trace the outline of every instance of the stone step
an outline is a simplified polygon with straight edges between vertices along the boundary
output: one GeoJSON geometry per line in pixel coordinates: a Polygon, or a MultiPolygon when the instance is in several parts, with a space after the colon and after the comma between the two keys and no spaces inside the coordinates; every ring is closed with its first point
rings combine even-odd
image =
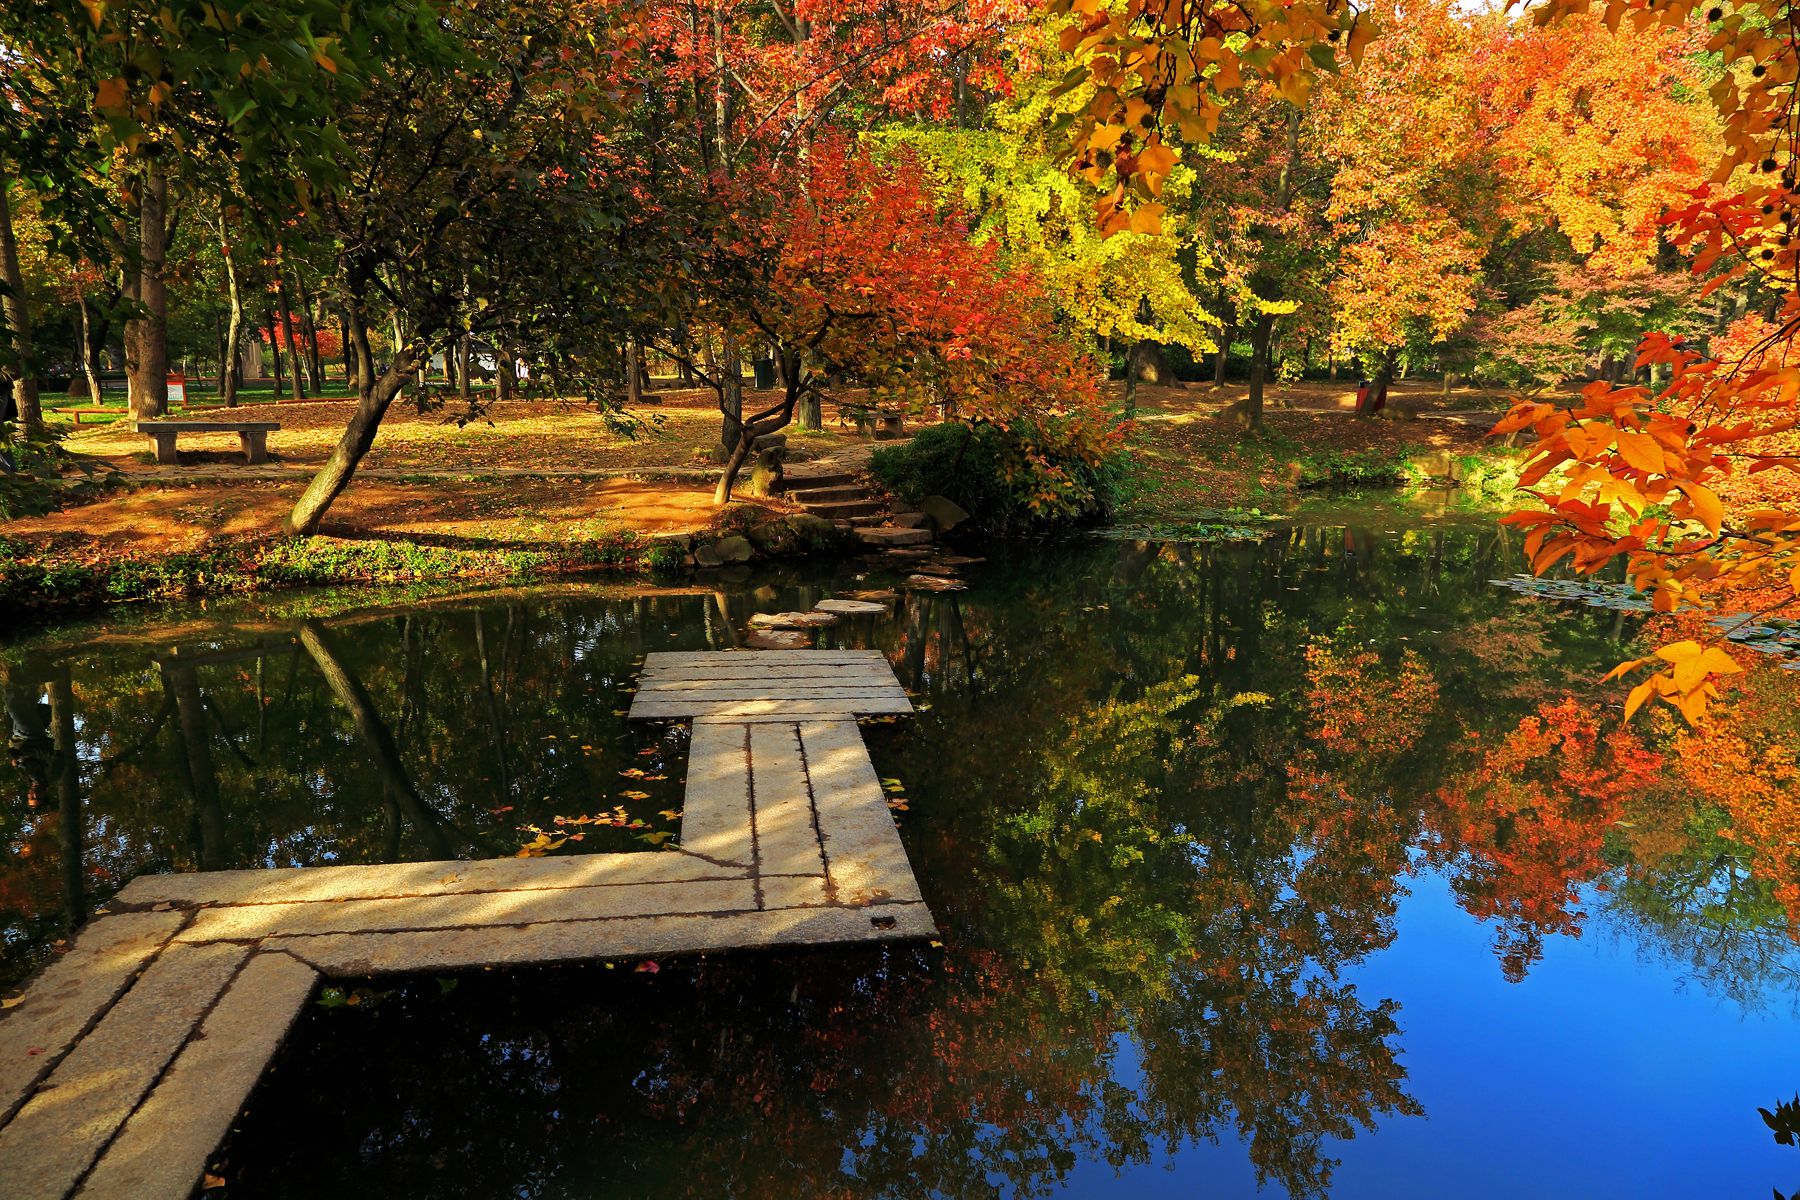
{"type": "Polygon", "coordinates": [[[882,546],[907,546],[928,544],[933,540],[930,529],[910,528],[886,525],[855,529],[856,536],[866,544],[882,546]]]}
{"type": "Polygon", "coordinates": [[[840,470],[825,469],[811,472],[790,471],[784,474],[784,489],[787,491],[834,487],[856,484],[860,477],[855,472],[840,470]]]}
{"type": "Polygon", "coordinates": [[[845,484],[824,487],[788,488],[785,493],[788,498],[798,503],[805,504],[827,503],[868,499],[869,493],[866,487],[853,484],[845,484]]]}
{"type": "Polygon", "coordinates": [[[878,501],[865,499],[861,500],[801,505],[805,510],[813,515],[830,519],[851,519],[885,513],[885,505],[878,501]]]}
{"type": "Polygon", "coordinates": [[[881,512],[867,515],[848,518],[847,523],[853,529],[880,526],[888,523],[887,519],[881,512]]]}

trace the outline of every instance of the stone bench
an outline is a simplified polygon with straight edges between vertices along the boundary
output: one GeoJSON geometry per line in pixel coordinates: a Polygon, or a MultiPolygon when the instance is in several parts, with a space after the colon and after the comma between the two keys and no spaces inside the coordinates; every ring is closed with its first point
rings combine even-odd
{"type": "Polygon", "coordinates": [[[151,420],[134,422],[135,431],[148,435],[154,443],[157,463],[177,464],[176,443],[178,435],[185,433],[214,433],[233,432],[238,433],[248,464],[258,464],[267,460],[266,444],[268,432],[282,428],[278,422],[260,421],[151,420]]]}

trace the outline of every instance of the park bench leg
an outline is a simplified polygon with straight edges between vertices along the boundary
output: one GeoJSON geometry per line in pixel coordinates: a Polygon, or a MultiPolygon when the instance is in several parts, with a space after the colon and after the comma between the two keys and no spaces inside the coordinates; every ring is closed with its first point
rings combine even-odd
{"type": "Polygon", "coordinates": [[[260,430],[240,431],[241,442],[248,464],[259,464],[267,461],[266,446],[267,431],[260,430]]]}
{"type": "Polygon", "coordinates": [[[173,465],[178,463],[176,451],[176,433],[153,433],[149,435],[155,444],[155,455],[157,463],[167,465],[173,465]]]}

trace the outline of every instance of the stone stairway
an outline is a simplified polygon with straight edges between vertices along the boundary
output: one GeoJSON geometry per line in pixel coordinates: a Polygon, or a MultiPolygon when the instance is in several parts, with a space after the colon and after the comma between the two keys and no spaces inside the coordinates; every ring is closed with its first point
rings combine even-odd
{"type": "Polygon", "coordinates": [[[916,514],[890,514],[888,505],[874,495],[866,474],[856,462],[842,460],[817,462],[787,472],[783,478],[783,495],[810,514],[831,520],[853,531],[860,540],[872,546],[901,546],[929,544],[934,539],[929,525],[916,514]]]}

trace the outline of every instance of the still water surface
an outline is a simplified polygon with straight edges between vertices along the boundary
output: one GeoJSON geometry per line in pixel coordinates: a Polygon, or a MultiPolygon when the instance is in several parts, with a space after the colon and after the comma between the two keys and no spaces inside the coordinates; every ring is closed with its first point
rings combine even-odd
{"type": "MultiPolygon", "coordinates": [[[[967,569],[968,592],[903,597],[893,618],[840,625],[821,644],[882,647],[922,711],[864,728],[880,774],[898,781],[901,832],[943,934],[937,947],[794,953],[415,980],[329,996],[309,1009],[217,1167],[233,1197],[1208,1196],[1759,1197],[1800,1186],[1800,1152],[1775,1145],[1755,1111],[1800,1090],[1800,984],[1778,853],[1732,839],[1730,806],[1680,768],[1671,729],[1623,737],[1591,683],[1635,637],[1637,615],[1545,606],[1486,584],[1518,568],[1515,549],[1490,527],[1371,530],[1317,525],[1223,546],[1117,542],[1011,551],[967,569]]],[[[643,652],[732,645],[748,617],[894,579],[884,567],[855,561],[646,596],[581,587],[383,605],[362,597],[293,597],[56,629],[0,653],[14,738],[0,777],[0,922],[8,980],[23,978],[86,913],[138,872],[511,854],[564,816],[608,816],[558,853],[650,848],[678,828],[685,731],[622,719],[643,652]]],[[[1738,731],[1750,746],[1792,734],[1793,675],[1774,672],[1738,731]]]]}

